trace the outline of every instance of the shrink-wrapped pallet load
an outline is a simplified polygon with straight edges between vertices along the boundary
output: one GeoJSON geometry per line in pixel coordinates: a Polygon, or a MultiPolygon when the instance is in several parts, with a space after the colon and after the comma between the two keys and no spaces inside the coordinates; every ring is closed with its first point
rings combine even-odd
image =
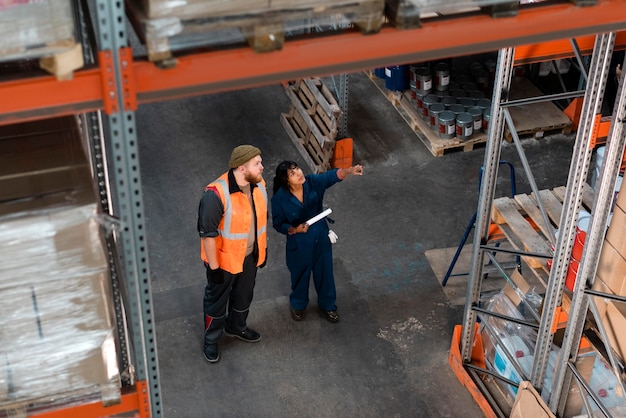
{"type": "Polygon", "coordinates": [[[81,46],[76,41],[74,16],[72,2],[68,0],[2,0],[0,4],[0,61],[11,61],[23,59],[41,59],[40,63],[42,68],[61,78],[68,78],[74,70],[83,66],[83,62],[81,46]]]}
{"type": "Polygon", "coordinates": [[[119,380],[108,263],[102,233],[103,218],[99,211],[92,180],[78,130],[71,130],[71,123],[35,123],[39,131],[29,136],[29,123],[0,128],[0,154],[8,154],[16,163],[0,168],[0,301],[0,411],[14,409],[26,405],[34,408],[68,403],[94,397],[119,398],[119,380]]]}
{"type": "Polygon", "coordinates": [[[174,48],[184,49],[199,46],[222,45],[247,41],[256,52],[266,52],[281,49],[287,33],[302,33],[324,27],[345,27],[353,24],[364,33],[374,33],[379,31],[382,25],[384,9],[384,0],[281,0],[277,1],[259,0],[246,1],[238,0],[183,0],[179,1],[167,0],[134,0],[129,3],[129,7],[142,23],[149,58],[153,61],[161,61],[171,58],[174,48]]]}

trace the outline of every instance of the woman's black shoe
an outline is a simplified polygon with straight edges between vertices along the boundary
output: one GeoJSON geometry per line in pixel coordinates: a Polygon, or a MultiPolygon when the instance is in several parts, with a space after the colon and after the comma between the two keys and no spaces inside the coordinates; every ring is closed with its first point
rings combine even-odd
{"type": "Polygon", "coordinates": [[[304,318],[304,311],[302,310],[297,310],[293,308],[290,307],[290,313],[293,320],[298,321],[302,321],[304,318]]]}

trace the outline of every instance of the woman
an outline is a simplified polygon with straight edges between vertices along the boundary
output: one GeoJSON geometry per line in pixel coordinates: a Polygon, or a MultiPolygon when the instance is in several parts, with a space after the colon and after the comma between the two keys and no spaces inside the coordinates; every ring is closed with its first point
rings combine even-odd
{"type": "Polygon", "coordinates": [[[345,178],[349,174],[362,175],[364,169],[359,165],[348,168],[332,169],[325,173],[304,175],[300,167],[294,161],[283,161],[277,166],[273,187],[273,196],[271,200],[273,225],[276,231],[287,236],[286,243],[286,263],[291,275],[290,311],[292,319],[299,321],[304,320],[304,313],[309,301],[309,281],[312,272],[315,287],[318,297],[318,306],[325,312],[327,320],[334,323],[339,321],[336,303],[336,293],[333,270],[332,250],[326,218],[309,226],[306,221],[323,211],[323,199],[326,189],[345,178]]]}

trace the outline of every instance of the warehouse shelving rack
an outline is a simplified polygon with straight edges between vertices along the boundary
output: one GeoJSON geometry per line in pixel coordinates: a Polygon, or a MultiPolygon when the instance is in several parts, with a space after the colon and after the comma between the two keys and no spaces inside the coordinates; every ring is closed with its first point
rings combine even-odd
{"type": "MultiPolygon", "coordinates": [[[[599,0],[588,7],[557,1],[520,8],[516,16],[496,19],[481,13],[423,20],[421,28],[400,30],[386,24],[376,35],[364,35],[352,30],[288,40],[282,50],[260,55],[245,46],[178,55],[174,67],[163,68],[140,57],[134,57],[126,35],[124,1],[94,0],[98,37],[96,51],[91,51],[97,58],[97,63],[76,71],[71,80],[59,81],[52,76],[28,74],[0,82],[0,124],[9,124],[57,116],[82,114],[85,125],[93,126],[92,139],[99,133],[111,152],[110,158],[103,154],[104,148],[92,143],[95,165],[111,162],[112,173],[95,170],[104,204],[116,203],[121,228],[116,232],[120,246],[120,268],[126,279],[128,329],[134,343],[134,358],[128,359],[133,367],[134,377],[125,389],[119,404],[112,406],[99,404],[79,405],[39,414],[46,417],[107,415],[136,412],[143,417],[162,415],[156,339],[154,325],[145,232],[139,160],[134,113],[141,104],[258,86],[309,76],[319,76],[353,72],[370,68],[487,52],[517,44],[512,61],[522,64],[575,56],[572,46],[565,38],[575,38],[583,54],[593,47],[595,33],[626,30],[626,2],[619,0],[599,0]]],[[[615,47],[626,48],[626,32],[619,32],[615,47]]],[[[347,78],[340,84],[340,90],[347,90],[347,78]]]]}
{"type": "MultiPolygon", "coordinates": [[[[564,413],[569,388],[573,378],[581,388],[580,393],[589,393],[604,416],[611,416],[600,400],[595,397],[576,369],[575,363],[589,308],[595,317],[603,345],[600,349],[608,354],[610,364],[623,391],[624,385],[619,370],[590,295],[626,301],[626,299],[591,290],[608,221],[614,192],[625,143],[623,124],[626,112],[626,92],[622,75],[614,113],[609,135],[607,158],[604,162],[592,213],[592,218],[565,327],[565,335],[554,373],[552,388],[543,387],[549,364],[549,356],[557,323],[560,319],[568,263],[572,252],[577,216],[581,206],[584,187],[588,173],[598,121],[596,116],[600,111],[615,39],[615,33],[597,34],[588,73],[583,69],[583,75],[587,83],[568,179],[559,230],[559,237],[553,241],[554,255],[506,250],[520,256],[552,258],[553,262],[542,305],[542,316],[537,315],[537,324],[503,316],[480,307],[480,293],[484,260],[486,256],[495,262],[490,255],[499,249],[488,245],[501,141],[505,123],[511,132],[548,230],[552,228],[542,207],[541,199],[522,149],[507,107],[513,105],[506,97],[510,84],[515,53],[513,48],[502,49],[499,54],[492,109],[492,116],[485,154],[483,181],[480,192],[462,335],[458,335],[462,361],[473,381],[470,386],[480,387],[479,403],[490,413],[496,410],[498,417],[503,414],[488,388],[480,382],[480,375],[489,375],[516,386],[514,382],[486,370],[484,364],[477,362],[474,351],[474,341],[477,336],[477,316],[492,316],[535,329],[537,334],[532,367],[528,376],[520,369],[516,371],[542,393],[552,412],[564,413]]],[[[583,396],[588,411],[590,408],[583,396]]]]}

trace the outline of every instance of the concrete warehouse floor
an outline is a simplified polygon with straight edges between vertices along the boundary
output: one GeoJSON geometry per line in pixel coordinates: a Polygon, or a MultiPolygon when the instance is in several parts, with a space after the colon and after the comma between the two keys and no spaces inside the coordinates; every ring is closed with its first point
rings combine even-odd
{"type": "MultiPolygon", "coordinates": [[[[282,159],[292,159],[307,167],[278,120],[281,112],[289,111],[290,102],[281,86],[276,85],[140,106],[136,112],[161,386],[164,417],[479,417],[483,414],[453,373],[447,359],[454,325],[462,323],[463,306],[449,301],[425,255],[426,250],[456,247],[477,205],[479,169],[483,162],[484,148],[434,157],[364,73],[350,74],[348,132],[354,139],[354,162],[364,165],[364,176],[350,178],[327,191],[325,202],[332,210],[339,241],[333,246],[340,322],[332,325],[316,312],[314,293],[304,322],[293,322],[288,313],[289,276],[284,257],[284,237],[269,229],[269,261],[259,272],[248,324],[263,335],[260,343],[252,344],[224,337],[221,344],[221,361],[209,365],[202,356],[203,327],[202,308],[205,274],[199,255],[199,241],[196,228],[198,203],[204,186],[225,171],[232,147],[249,142],[262,148],[266,182],[270,191],[275,168],[282,159]]],[[[574,136],[558,135],[539,139],[524,139],[523,144],[540,190],[566,184],[574,136]]],[[[530,187],[513,144],[504,143],[501,157],[516,164],[518,193],[530,193],[530,187]]],[[[508,173],[502,173],[499,195],[509,194],[508,173]]],[[[457,276],[449,281],[467,280],[457,276]]]]}

